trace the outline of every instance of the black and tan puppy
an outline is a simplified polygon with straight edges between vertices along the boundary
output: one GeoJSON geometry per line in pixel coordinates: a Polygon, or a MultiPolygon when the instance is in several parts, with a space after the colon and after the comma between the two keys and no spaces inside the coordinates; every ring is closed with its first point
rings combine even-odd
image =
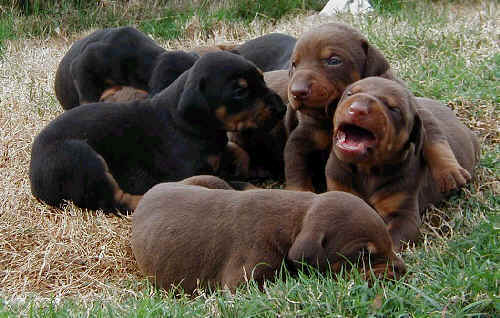
{"type": "Polygon", "coordinates": [[[472,132],[459,121],[451,110],[436,101],[423,98],[416,98],[404,87],[393,81],[373,77],[358,81],[347,88],[336,110],[333,122],[334,130],[332,151],[328,160],[326,171],[328,190],[346,191],[357,195],[373,206],[386,222],[396,248],[401,248],[401,242],[416,241],[418,234],[418,229],[421,223],[420,214],[430,203],[435,203],[444,198],[436,181],[433,179],[423,155],[423,145],[428,136],[427,127],[434,128],[425,124],[417,108],[422,106],[436,118],[435,124],[440,126],[459,163],[472,175],[474,167],[478,160],[479,150],[478,141],[472,132]]]}
{"type": "MultiPolygon", "coordinates": [[[[224,168],[230,171],[230,176],[253,179],[258,178],[266,178],[271,177],[281,179],[284,177],[284,169],[283,150],[285,146],[287,135],[283,118],[270,131],[262,129],[250,129],[239,132],[232,132],[228,133],[229,141],[228,148],[232,154],[226,157],[225,161],[229,160],[232,162],[224,163],[224,168]]],[[[281,98],[285,105],[288,104],[288,71],[283,70],[264,72],[264,78],[268,87],[275,91],[281,98]]]]}
{"type": "Polygon", "coordinates": [[[102,209],[108,212],[118,210],[133,210],[140,196],[157,183],[178,180],[201,173],[213,174],[217,172],[220,156],[227,144],[227,131],[236,131],[252,127],[260,126],[272,128],[286,109],[278,95],[266,86],[262,75],[254,64],[240,56],[226,52],[207,54],[200,58],[191,69],[183,74],[171,85],[153,98],[124,103],[99,103],[84,105],[68,111],[54,120],[40,132],[33,143],[30,170],[31,187],[33,195],[51,205],[57,206],[65,200],[71,200],[81,208],[102,209]]]}
{"type": "Polygon", "coordinates": [[[59,64],[55,79],[55,93],[64,110],[88,103],[97,102],[102,94],[106,89],[116,85],[129,86],[144,90],[153,95],[157,93],[170,84],[186,70],[192,66],[198,57],[196,53],[188,53],[180,51],[167,52],[146,35],[132,27],[121,27],[98,30],[74,43],[59,64]]]}
{"type": "Polygon", "coordinates": [[[236,47],[235,49],[239,54],[253,62],[264,72],[279,70],[287,70],[289,67],[289,61],[297,39],[289,35],[278,33],[270,33],[248,41],[236,47]]]}
{"type": "Polygon", "coordinates": [[[177,183],[163,183],[155,186],[144,195],[133,216],[131,244],[134,255],[142,272],[149,277],[158,287],[169,289],[173,286],[180,286],[186,293],[191,293],[198,287],[227,287],[233,290],[246,279],[254,278],[261,287],[265,279],[273,279],[283,262],[293,271],[302,261],[323,271],[329,269],[336,273],[348,262],[356,263],[359,256],[365,256],[365,274],[397,278],[406,271],[402,260],[394,254],[391,240],[384,223],[374,210],[363,201],[352,194],[341,192],[330,192],[319,195],[303,192],[263,189],[243,191],[235,191],[221,179],[211,176],[197,176],[177,183]]]}
{"type": "MultiPolygon", "coordinates": [[[[398,81],[393,74],[389,64],[379,50],[370,44],[358,31],[347,25],[339,23],[330,23],[322,25],[303,34],[297,42],[291,58],[291,75],[289,90],[290,111],[297,111],[298,126],[291,132],[284,151],[286,184],[288,189],[307,191],[323,190],[325,181],[324,168],[331,148],[332,132],[332,116],[339,100],[346,87],[357,80],[372,76],[376,76],[398,81]]],[[[433,124],[434,119],[423,110],[421,116],[425,117],[424,124],[432,126],[424,144],[424,153],[432,172],[442,191],[447,191],[464,184],[470,177],[467,171],[460,166],[438,126],[433,124]]]]}

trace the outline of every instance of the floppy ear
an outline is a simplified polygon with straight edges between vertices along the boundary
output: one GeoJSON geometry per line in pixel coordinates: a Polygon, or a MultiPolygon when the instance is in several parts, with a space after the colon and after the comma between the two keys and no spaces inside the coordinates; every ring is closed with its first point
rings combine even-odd
{"type": "Polygon", "coordinates": [[[424,136],[422,132],[423,128],[422,120],[421,119],[417,111],[415,114],[413,126],[412,130],[409,137],[409,142],[413,143],[415,148],[415,154],[421,153],[423,145],[424,141],[424,136]]]}
{"type": "Polygon", "coordinates": [[[193,79],[191,75],[186,82],[181,96],[178,104],[177,109],[182,118],[189,122],[193,122],[202,121],[208,117],[206,116],[210,116],[210,111],[209,106],[204,94],[206,85],[206,79],[202,77],[193,79]]]}
{"type": "Polygon", "coordinates": [[[304,262],[312,266],[320,268],[324,268],[327,264],[327,255],[325,249],[322,245],[324,234],[319,233],[305,229],[303,229],[298,235],[292,245],[288,252],[287,259],[292,262],[304,262]]]}
{"type": "Polygon", "coordinates": [[[361,44],[366,56],[363,78],[374,76],[381,76],[390,79],[394,78],[391,71],[390,73],[390,66],[388,62],[383,55],[378,49],[371,45],[365,40],[363,39],[361,44]]]}

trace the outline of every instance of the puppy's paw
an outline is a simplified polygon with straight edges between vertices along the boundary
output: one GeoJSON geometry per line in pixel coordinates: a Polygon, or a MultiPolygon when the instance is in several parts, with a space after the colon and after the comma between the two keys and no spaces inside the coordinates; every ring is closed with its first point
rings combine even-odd
{"type": "Polygon", "coordinates": [[[469,172],[459,165],[458,164],[442,169],[433,169],[432,174],[433,178],[437,184],[440,191],[443,192],[448,192],[452,190],[456,189],[466,184],[466,182],[470,180],[471,176],[469,172]]]}

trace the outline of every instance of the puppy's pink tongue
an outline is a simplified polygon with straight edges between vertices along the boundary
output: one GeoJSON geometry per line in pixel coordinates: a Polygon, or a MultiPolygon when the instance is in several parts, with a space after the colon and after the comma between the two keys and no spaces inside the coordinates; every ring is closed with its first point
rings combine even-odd
{"type": "Polygon", "coordinates": [[[375,138],[373,134],[367,130],[359,127],[353,126],[347,126],[337,132],[337,140],[336,145],[340,148],[346,151],[362,153],[366,152],[367,148],[375,143],[375,138]]]}

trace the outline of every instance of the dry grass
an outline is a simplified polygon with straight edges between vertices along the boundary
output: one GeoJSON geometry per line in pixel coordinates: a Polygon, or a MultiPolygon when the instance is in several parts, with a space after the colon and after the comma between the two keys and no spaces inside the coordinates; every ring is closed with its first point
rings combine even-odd
{"type": "MultiPolygon", "coordinates": [[[[82,35],[75,35],[75,38],[8,42],[4,56],[0,61],[0,198],[0,298],[15,301],[31,297],[38,299],[50,298],[77,297],[83,301],[106,298],[121,299],[133,295],[143,287],[142,277],[138,271],[129,244],[130,218],[108,217],[98,212],[84,211],[71,204],[60,210],[49,207],[39,202],[31,195],[28,174],[31,143],[38,132],[62,111],[54,95],[53,84],[56,67],[72,41],[82,35]]],[[[200,40],[196,18],[186,26],[191,31],[187,39],[162,43],[167,48],[186,48],[224,42],[240,42],[271,31],[282,32],[297,36],[314,25],[337,19],[313,19],[298,15],[277,25],[255,24],[250,29],[237,25],[220,25],[208,42],[200,40]]],[[[470,127],[479,132],[486,144],[485,151],[490,151],[499,141],[498,106],[491,103],[473,106],[485,108],[481,113],[471,111],[469,102],[451,104],[470,127]]],[[[423,245],[431,244],[435,241],[446,240],[453,236],[454,225],[449,215],[460,218],[463,210],[460,205],[447,204],[443,207],[430,210],[426,218],[423,245]]],[[[472,187],[473,191],[466,191],[465,200],[474,196],[481,202],[484,188],[498,192],[500,183],[494,173],[483,169],[478,172],[479,180],[472,187]]],[[[341,19],[356,26],[362,22],[351,16],[342,16],[341,19]]],[[[479,15],[471,14],[470,19],[482,19],[479,15]]],[[[397,71],[404,66],[400,63],[394,63],[397,71]]],[[[405,28],[402,22],[393,29],[405,28]]],[[[477,221],[483,216],[479,215],[473,220],[477,221]]]]}

